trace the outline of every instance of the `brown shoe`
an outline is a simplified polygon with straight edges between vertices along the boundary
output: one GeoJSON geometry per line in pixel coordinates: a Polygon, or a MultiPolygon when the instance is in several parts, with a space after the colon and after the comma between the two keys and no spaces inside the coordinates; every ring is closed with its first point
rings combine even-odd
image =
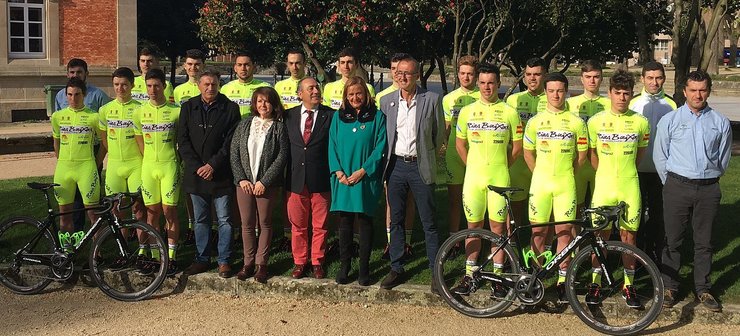
{"type": "Polygon", "coordinates": [[[201,273],[208,271],[210,267],[208,263],[198,262],[194,262],[186,269],[182,272],[186,275],[193,275],[201,273]]]}
{"type": "Polygon", "coordinates": [[[312,268],[314,278],[318,279],[322,279],[325,278],[326,275],[324,270],[322,266],[320,265],[313,265],[313,270],[312,268]]]}
{"type": "Polygon", "coordinates": [[[244,265],[242,269],[236,275],[239,280],[243,281],[250,277],[254,276],[254,265],[244,265]]]}
{"type": "Polygon", "coordinates": [[[230,278],[232,275],[232,270],[229,264],[220,264],[218,267],[218,273],[219,277],[226,279],[226,278],[230,278]]]}
{"type": "Polygon", "coordinates": [[[292,278],[297,279],[299,279],[303,277],[307,271],[309,267],[305,264],[301,264],[303,265],[296,264],[291,274],[292,278]]]}
{"type": "Polygon", "coordinates": [[[257,265],[256,267],[256,271],[254,275],[255,282],[256,281],[260,283],[266,283],[268,275],[267,269],[266,265],[257,265]]]}

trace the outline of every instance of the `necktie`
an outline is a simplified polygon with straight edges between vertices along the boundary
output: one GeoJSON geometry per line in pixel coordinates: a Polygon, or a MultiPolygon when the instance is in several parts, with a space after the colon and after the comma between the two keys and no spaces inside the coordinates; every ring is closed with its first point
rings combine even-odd
{"type": "Polygon", "coordinates": [[[307,113],[307,117],[305,121],[303,136],[304,142],[305,143],[307,144],[310,138],[312,130],[313,122],[313,111],[311,110],[307,110],[306,113],[307,113]]]}

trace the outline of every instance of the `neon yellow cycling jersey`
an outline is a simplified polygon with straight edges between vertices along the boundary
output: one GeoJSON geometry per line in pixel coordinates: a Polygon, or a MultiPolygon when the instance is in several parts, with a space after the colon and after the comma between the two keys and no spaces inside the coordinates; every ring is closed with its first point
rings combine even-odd
{"type": "Polygon", "coordinates": [[[650,134],[650,127],[647,119],[642,115],[631,110],[627,110],[624,114],[616,114],[611,111],[606,111],[599,113],[590,119],[588,123],[589,137],[589,146],[597,151],[599,162],[596,178],[601,182],[607,182],[616,178],[637,178],[636,158],[638,149],[648,146],[650,134]]]}
{"type": "Polygon", "coordinates": [[[172,104],[166,103],[159,106],[154,106],[150,101],[135,111],[133,119],[135,130],[135,134],[143,137],[144,145],[143,162],[152,162],[177,161],[176,142],[177,123],[179,118],[180,108],[172,104]]]}
{"type": "MultiPolygon", "coordinates": [[[[345,82],[341,79],[336,81],[329,83],[324,87],[323,95],[323,105],[329,106],[333,109],[339,109],[342,103],[342,99],[344,88],[345,82]]],[[[370,93],[371,98],[374,99],[375,95],[375,90],[370,84],[366,84],[367,87],[370,93]]]]}
{"type": "Polygon", "coordinates": [[[174,90],[174,104],[180,106],[188,100],[196,96],[200,95],[200,92],[198,88],[197,83],[192,83],[188,81],[177,86],[174,90]]]}
{"type": "Polygon", "coordinates": [[[250,110],[252,95],[255,90],[260,87],[269,87],[270,85],[266,82],[254,78],[248,83],[243,83],[238,80],[234,80],[221,87],[220,92],[225,95],[231,100],[239,105],[241,117],[244,118],[250,114],[250,110]]]}
{"type": "Polygon", "coordinates": [[[450,123],[450,135],[448,141],[448,148],[452,147],[452,152],[456,154],[455,145],[458,117],[463,107],[472,104],[480,99],[480,93],[477,87],[473,91],[468,91],[461,87],[451,92],[443,97],[442,104],[445,121],[450,123]]]}
{"type": "Polygon", "coordinates": [[[380,105],[380,99],[384,96],[400,89],[394,84],[392,84],[392,85],[388,87],[375,95],[375,103],[378,108],[380,105]]]}
{"type": "MultiPolygon", "coordinates": [[[[146,83],[145,79],[143,75],[135,77],[135,78],[131,92],[132,98],[140,103],[144,103],[148,101],[149,97],[147,91],[146,83]]],[[[174,97],[173,88],[172,84],[168,81],[166,81],[166,85],[165,87],[164,94],[166,98],[169,102],[173,103],[175,102],[174,97]]]]}
{"type": "Polygon", "coordinates": [[[516,109],[519,114],[521,122],[526,126],[527,121],[532,117],[537,114],[537,112],[546,110],[547,100],[544,91],[537,95],[533,95],[529,90],[523,92],[519,92],[511,95],[507,98],[506,103],[516,109]]]}
{"type": "Polygon", "coordinates": [[[108,159],[118,161],[141,160],[142,156],[136,141],[133,120],[133,113],[142,105],[137,101],[132,99],[125,103],[121,103],[116,99],[101,107],[99,114],[99,129],[106,133],[107,143],[108,159]]]}
{"type": "Polygon", "coordinates": [[[517,112],[503,101],[499,100],[494,103],[485,103],[479,100],[462,108],[457,125],[457,137],[468,142],[467,170],[482,169],[484,173],[488,174],[492,173],[485,168],[491,166],[508,166],[508,147],[510,142],[522,140],[523,134],[521,123],[517,112]]]}
{"type": "Polygon", "coordinates": [[[289,77],[289,78],[279,81],[275,84],[275,89],[280,97],[284,108],[286,110],[301,104],[301,102],[297,93],[298,85],[301,79],[294,79],[293,77],[289,77]]]}
{"type": "Polygon", "coordinates": [[[584,122],[598,113],[602,111],[606,111],[610,110],[611,103],[609,99],[600,95],[595,98],[589,98],[584,94],[566,99],[569,111],[577,115],[582,118],[584,122]]]}
{"type": "Polygon", "coordinates": [[[75,109],[67,107],[53,113],[51,118],[52,130],[52,137],[59,140],[59,146],[58,161],[95,161],[94,143],[97,138],[98,121],[99,115],[87,107],[80,109],[75,109]]]}
{"type": "Polygon", "coordinates": [[[588,150],[588,137],[585,123],[575,115],[567,111],[553,112],[547,107],[544,112],[539,113],[529,120],[525,129],[523,145],[524,149],[536,151],[536,164],[532,176],[538,175],[545,176],[573,176],[574,171],[573,164],[579,152],[588,150]]]}

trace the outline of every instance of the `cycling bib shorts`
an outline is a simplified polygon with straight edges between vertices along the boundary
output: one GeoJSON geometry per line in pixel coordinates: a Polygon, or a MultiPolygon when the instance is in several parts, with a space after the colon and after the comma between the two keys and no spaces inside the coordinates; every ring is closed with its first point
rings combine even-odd
{"type": "Polygon", "coordinates": [[[86,107],[78,110],[68,107],[52,113],[51,121],[53,138],[57,140],[59,144],[58,157],[54,175],[54,183],[61,184],[54,189],[58,204],[63,205],[73,204],[75,191],[79,189],[85,205],[94,205],[99,202],[100,186],[98,173],[94,150],[94,143],[97,136],[97,130],[99,122],[98,114],[86,107]]]}
{"type": "Polygon", "coordinates": [[[151,162],[143,161],[141,170],[142,174],[141,177],[142,195],[144,202],[147,206],[161,203],[170,206],[177,206],[179,200],[181,185],[181,168],[179,162],[151,162]]]}
{"type": "MultiPolygon", "coordinates": [[[[526,126],[528,120],[540,111],[544,111],[547,103],[544,91],[538,95],[534,95],[528,91],[511,94],[506,100],[507,104],[515,108],[518,113],[523,126],[526,126]]],[[[532,173],[524,160],[523,155],[518,157],[515,161],[509,168],[512,187],[522,188],[523,192],[517,192],[512,195],[512,201],[525,201],[528,195],[532,177],[532,173]]]]}
{"type": "Polygon", "coordinates": [[[445,122],[450,124],[450,134],[448,140],[445,156],[446,168],[446,175],[444,180],[448,184],[458,185],[463,184],[465,176],[465,166],[456,149],[456,137],[458,117],[462,108],[480,99],[480,93],[477,88],[472,91],[466,91],[462,88],[458,88],[443,97],[442,102],[445,122]]]}
{"type": "MultiPolygon", "coordinates": [[[[590,118],[603,111],[610,109],[611,104],[609,99],[602,96],[598,96],[594,98],[587,98],[585,94],[581,94],[567,99],[567,105],[570,112],[580,117],[586,124],[590,118]]],[[[575,172],[577,196],[577,204],[582,205],[585,203],[587,194],[589,190],[593,193],[595,186],[595,171],[588,161],[575,172]]]]}

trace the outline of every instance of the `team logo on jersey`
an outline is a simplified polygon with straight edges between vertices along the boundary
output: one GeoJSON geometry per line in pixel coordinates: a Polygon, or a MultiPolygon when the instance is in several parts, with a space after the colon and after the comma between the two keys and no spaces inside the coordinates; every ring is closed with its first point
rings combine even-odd
{"type": "Polygon", "coordinates": [[[142,131],[147,132],[167,132],[172,130],[175,129],[175,123],[161,123],[159,124],[143,124],[142,127],[142,131]]]}
{"type": "Polygon", "coordinates": [[[508,132],[509,128],[509,124],[498,122],[468,122],[468,127],[470,130],[481,131],[504,132],[508,132]]]}
{"type": "Polygon", "coordinates": [[[523,128],[521,124],[519,124],[518,126],[517,124],[516,130],[516,134],[522,134],[523,132],[523,128]]]}
{"type": "Polygon", "coordinates": [[[482,143],[482,141],[481,136],[479,132],[472,132],[470,139],[471,142],[476,143],[482,143]]]}
{"type": "Polygon", "coordinates": [[[75,126],[72,125],[68,126],[61,126],[60,128],[60,132],[66,134],[87,134],[92,132],[92,128],[88,126],[75,126]]]}
{"type": "Polygon", "coordinates": [[[133,127],[133,121],[131,120],[108,120],[107,124],[109,129],[110,128],[128,128],[133,127]]]}
{"type": "Polygon", "coordinates": [[[231,100],[240,106],[251,106],[251,99],[243,98],[236,98],[234,99],[231,100]]]}
{"type": "Polygon", "coordinates": [[[149,98],[147,93],[132,93],[132,99],[139,101],[144,101],[149,99],[147,98],[149,98]]]}
{"type": "Polygon", "coordinates": [[[623,143],[636,142],[638,138],[638,134],[632,133],[598,133],[597,136],[599,141],[604,142],[619,143],[623,143]]]}
{"type": "Polygon", "coordinates": [[[550,146],[548,142],[546,141],[541,141],[540,144],[540,149],[544,151],[548,151],[550,150],[550,146]]]}
{"type": "Polygon", "coordinates": [[[283,96],[283,103],[286,104],[296,104],[300,103],[299,97],[292,95],[287,95],[283,96]]]}
{"type": "Polygon", "coordinates": [[[602,143],[601,148],[601,153],[607,155],[611,155],[613,152],[609,144],[607,143],[602,143]]]}
{"type": "Polygon", "coordinates": [[[541,140],[559,140],[563,141],[568,140],[573,140],[574,136],[573,132],[565,131],[558,131],[552,130],[554,131],[537,131],[537,138],[541,140]]]}
{"type": "Polygon", "coordinates": [[[460,109],[451,109],[451,111],[450,112],[452,117],[454,118],[458,117],[460,113],[460,109]]]}

